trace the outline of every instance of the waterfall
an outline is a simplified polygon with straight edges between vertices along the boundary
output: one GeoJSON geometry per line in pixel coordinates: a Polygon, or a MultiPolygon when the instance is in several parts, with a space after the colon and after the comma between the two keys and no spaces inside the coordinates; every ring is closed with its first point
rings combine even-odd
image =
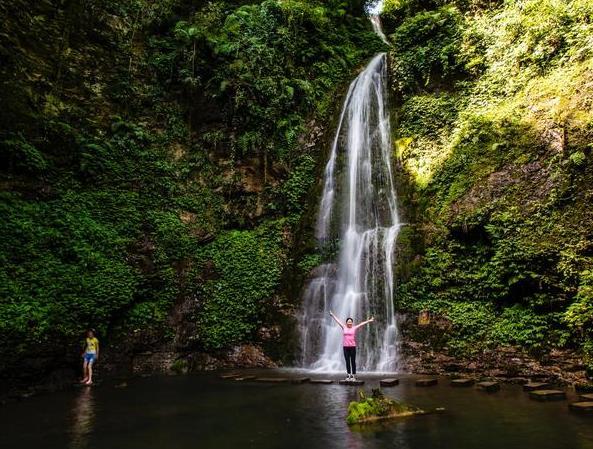
{"type": "MultiPolygon", "coordinates": [[[[340,371],[344,369],[342,349],[342,331],[329,315],[330,309],[343,321],[350,316],[357,323],[371,316],[375,316],[375,322],[357,330],[358,366],[365,371],[395,371],[398,367],[398,331],[394,308],[394,275],[393,271],[395,244],[400,227],[391,163],[392,149],[389,116],[387,108],[387,61],[385,53],[380,53],[373,58],[367,66],[350,85],[342,109],[324,175],[324,186],[317,219],[316,236],[327,261],[313,270],[303,293],[303,306],[299,324],[301,340],[301,367],[321,371],[340,371]]],[[[377,17],[373,24],[381,37],[380,23],[377,17]]]]}

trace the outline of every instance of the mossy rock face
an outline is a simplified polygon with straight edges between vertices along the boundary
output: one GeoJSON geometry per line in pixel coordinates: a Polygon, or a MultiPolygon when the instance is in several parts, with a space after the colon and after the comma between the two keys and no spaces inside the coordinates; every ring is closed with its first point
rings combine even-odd
{"type": "Polygon", "coordinates": [[[350,403],[348,408],[347,423],[350,425],[366,423],[382,420],[414,415],[426,413],[422,410],[417,408],[389,398],[385,397],[379,389],[374,389],[371,397],[366,397],[363,391],[360,392],[360,401],[354,401],[350,403]]]}

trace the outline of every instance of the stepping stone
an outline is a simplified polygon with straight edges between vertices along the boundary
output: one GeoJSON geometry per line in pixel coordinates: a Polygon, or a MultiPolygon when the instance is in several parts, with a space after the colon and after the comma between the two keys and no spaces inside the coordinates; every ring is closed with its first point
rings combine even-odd
{"type": "Polygon", "coordinates": [[[252,375],[247,375],[249,376],[236,377],[231,380],[240,381],[245,381],[252,380],[256,378],[256,376],[252,375]]]}
{"type": "Polygon", "coordinates": [[[287,378],[256,378],[254,379],[256,382],[273,383],[286,383],[290,380],[287,378]]]}
{"type": "Polygon", "coordinates": [[[527,378],[521,377],[513,377],[508,379],[508,381],[511,383],[522,385],[529,383],[529,381],[527,378]]]}
{"type": "Polygon", "coordinates": [[[546,383],[529,382],[524,385],[523,386],[523,390],[526,391],[542,390],[548,388],[550,385],[546,383]]]}
{"type": "Polygon", "coordinates": [[[566,393],[561,390],[536,390],[534,391],[530,391],[529,395],[531,399],[534,399],[542,401],[555,400],[561,400],[566,399],[566,393]]]}
{"type": "Polygon", "coordinates": [[[301,377],[297,378],[294,378],[289,381],[293,384],[301,384],[306,383],[310,381],[310,378],[308,377],[301,377]]]}
{"type": "Polygon", "coordinates": [[[438,384],[438,379],[436,378],[428,378],[424,379],[420,379],[416,380],[415,385],[419,387],[424,387],[433,386],[438,384]]]}
{"type": "Polygon", "coordinates": [[[233,373],[228,373],[230,374],[225,374],[218,376],[222,379],[233,379],[241,376],[239,375],[241,374],[233,373]]]}
{"type": "Polygon", "coordinates": [[[456,387],[468,387],[473,385],[474,384],[474,380],[472,379],[465,378],[461,379],[453,379],[451,382],[451,386],[456,387]]]}
{"type": "Polygon", "coordinates": [[[569,408],[574,411],[583,412],[588,412],[593,413],[593,401],[583,401],[581,402],[577,402],[569,404],[569,408]]]}
{"type": "Polygon", "coordinates": [[[485,382],[480,382],[476,384],[476,387],[480,390],[488,392],[496,392],[500,390],[500,384],[497,382],[491,382],[487,381],[485,382]]]}
{"type": "Polygon", "coordinates": [[[580,395],[580,398],[585,401],[593,401],[593,394],[584,394],[580,395]]]}
{"type": "Polygon", "coordinates": [[[399,384],[399,379],[395,378],[389,378],[387,379],[381,379],[380,382],[380,386],[386,387],[395,386],[399,384]]]}
{"type": "Polygon", "coordinates": [[[329,379],[311,379],[310,382],[312,384],[332,384],[333,382],[333,380],[329,379]]]}
{"type": "Polygon", "coordinates": [[[359,386],[364,384],[364,381],[360,380],[341,380],[338,383],[341,385],[354,386],[359,386]]]}

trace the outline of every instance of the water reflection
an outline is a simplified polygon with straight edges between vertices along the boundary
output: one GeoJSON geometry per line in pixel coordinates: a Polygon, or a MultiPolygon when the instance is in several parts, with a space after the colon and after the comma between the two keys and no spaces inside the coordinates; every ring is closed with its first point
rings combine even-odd
{"type": "Polygon", "coordinates": [[[71,437],[69,448],[74,449],[82,449],[87,447],[90,433],[92,432],[95,419],[95,401],[93,395],[93,389],[90,387],[82,387],[79,394],[76,398],[72,410],[72,425],[70,433],[71,437]]]}

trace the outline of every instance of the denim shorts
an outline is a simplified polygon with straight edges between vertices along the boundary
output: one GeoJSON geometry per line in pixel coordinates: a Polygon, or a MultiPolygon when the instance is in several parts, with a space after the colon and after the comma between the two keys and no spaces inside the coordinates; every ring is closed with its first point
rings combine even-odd
{"type": "Polygon", "coordinates": [[[94,353],[86,353],[83,355],[83,359],[90,364],[94,362],[96,359],[96,354],[94,353]]]}

